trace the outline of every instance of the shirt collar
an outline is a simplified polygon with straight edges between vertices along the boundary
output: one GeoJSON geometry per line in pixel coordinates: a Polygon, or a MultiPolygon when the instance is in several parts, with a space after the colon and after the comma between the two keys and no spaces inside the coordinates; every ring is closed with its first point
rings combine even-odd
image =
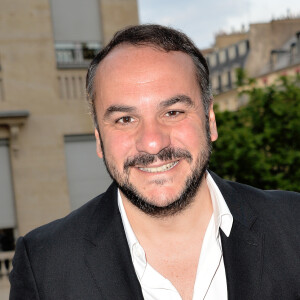
{"type": "Polygon", "coordinates": [[[138,278],[141,281],[144,275],[146,269],[147,263],[145,254],[144,250],[141,246],[136,237],[136,236],[133,231],[127,216],[123,203],[120,192],[119,188],[118,190],[118,202],[119,210],[121,215],[122,221],[124,228],[125,233],[129,247],[132,261],[138,278]]]}
{"type": "MultiPolygon", "coordinates": [[[[209,172],[206,172],[206,179],[210,193],[212,201],[213,207],[213,214],[215,226],[215,237],[218,238],[219,234],[219,229],[220,227],[227,237],[229,237],[233,222],[233,218],[227,205],[224,198],[215,182],[209,172]]],[[[134,257],[134,250],[135,245],[140,245],[133,231],[126,214],[121,196],[119,189],[118,190],[118,204],[123,224],[128,243],[130,250],[131,256],[134,257]]]]}
{"type": "Polygon", "coordinates": [[[135,244],[139,244],[139,243],[134,233],[127,217],[121,196],[120,191],[118,188],[118,204],[122,220],[124,228],[128,243],[130,250],[132,258],[133,256],[133,249],[135,244]]]}
{"type": "Polygon", "coordinates": [[[212,177],[207,171],[206,173],[206,178],[211,197],[212,202],[213,206],[213,213],[215,224],[215,234],[216,238],[218,237],[219,233],[219,229],[220,227],[227,237],[229,237],[231,230],[233,222],[233,218],[231,213],[221,192],[212,177]]]}

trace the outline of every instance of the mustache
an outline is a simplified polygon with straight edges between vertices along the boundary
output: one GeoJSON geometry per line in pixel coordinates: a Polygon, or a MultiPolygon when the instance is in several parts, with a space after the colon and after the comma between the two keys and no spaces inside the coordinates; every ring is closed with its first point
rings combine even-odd
{"type": "Polygon", "coordinates": [[[192,160],[192,156],[190,152],[179,148],[175,148],[169,147],[163,149],[157,154],[140,153],[132,157],[127,158],[127,159],[124,164],[124,170],[127,171],[129,167],[133,167],[137,165],[141,167],[146,167],[150,164],[158,160],[162,161],[166,161],[176,159],[185,159],[189,162],[193,161],[192,160]]]}

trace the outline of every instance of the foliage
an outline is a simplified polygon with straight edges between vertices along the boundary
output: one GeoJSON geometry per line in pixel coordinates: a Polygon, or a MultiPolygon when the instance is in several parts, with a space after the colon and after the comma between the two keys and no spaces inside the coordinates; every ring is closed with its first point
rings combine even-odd
{"type": "Polygon", "coordinates": [[[223,112],[216,111],[216,116],[219,133],[219,138],[214,144],[214,149],[211,161],[210,168],[222,177],[265,189],[282,189],[287,190],[300,191],[300,77],[293,78],[281,77],[275,84],[264,88],[253,87],[248,90],[243,92],[249,96],[249,103],[245,106],[236,111],[231,112],[227,111],[223,112]]]}
{"type": "Polygon", "coordinates": [[[236,85],[239,86],[239,87],[244,85],[245,84],[246,84],[247,77],[245,69],[241,68],[237,68],[235,71],[236,75],[236,85]]]}
{"type": "Polygon", "coordinates": [[[252,85],[256,83],[256,79],[254,78],[249,78],[245,69],[243,68],[238,68],[235,70],[236,80],[235,84],[239,87],[246,85],[252,85]]]}

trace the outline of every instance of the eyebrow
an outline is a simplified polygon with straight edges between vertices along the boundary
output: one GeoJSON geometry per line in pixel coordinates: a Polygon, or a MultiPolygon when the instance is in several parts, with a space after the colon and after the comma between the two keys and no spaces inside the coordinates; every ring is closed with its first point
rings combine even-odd
{"type": "MultiPolygon", "coordinates": [[[[173,105],[177,103],[183,103],[187,105],[188,106],[194,106],[194,103],[191,98],[185,95],[177,95],[175,96],[170,98],[159,103],[158,107],[161,108],[166,108],[173,105]]],[[[108,119],[113,113],[118,112],[122,112],[131,113],[137,111],[136,107],[131,106],[119,105],[113,105],[109,107],[108,107],[104,115],[104,119],[108,119]]]]}
{"type": "Polygon", "coordinates": [[[194,106],[194,103],[190,97],[185,95],[177,95],[173,97],[172,97],[169,99],[162,101],[159,105],[160,108],[166,108],[173,105],[177,103],[182,103],[188,106],[194,106]]]}
{"type": "Polygon", "coordinates": [[[113,113],[118,112],[131,112],[136,111],[136,108],[131,106],[115,105],[108,107],[104,115],[104,119],[106,119],[110,117],[113,113]]]}

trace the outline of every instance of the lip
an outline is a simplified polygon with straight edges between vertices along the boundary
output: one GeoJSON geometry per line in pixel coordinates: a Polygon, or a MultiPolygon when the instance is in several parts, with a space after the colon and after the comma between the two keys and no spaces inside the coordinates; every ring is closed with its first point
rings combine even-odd
{"type": "Polygon", "coordinates": [[[175,161],[173,161],[168,163],[162,164],[155,166],[141,167],[137,167],[139,170],[148,173],[160,173],[168,171],[174,168],[179,162],[179,160],[175,161]]]}

